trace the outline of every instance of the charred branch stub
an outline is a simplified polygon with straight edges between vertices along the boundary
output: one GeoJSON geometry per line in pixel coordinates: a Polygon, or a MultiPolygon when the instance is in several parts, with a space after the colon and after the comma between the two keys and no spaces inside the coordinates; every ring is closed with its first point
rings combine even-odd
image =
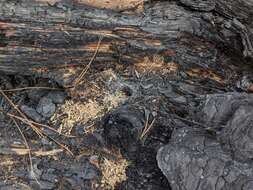
{"type": "MultiPolygon", "coordinates": [[[[253,57],[253,0],[172,0],[168,1],[158,0],[154,1],[124,0],[0,0],[0,79],[1,93],[4,97],[0,104],[1,110],[8,118],[21,121],[21,128],[28,132],[27,137],[31,138],[31,142],[35,141],[34,133],[22,124],[45,126],[54,123],[53,131],[43,130],[50,138],[64,142],[73,152],[76,161],[63,155],[63,151],[52,151],[48,149],[60,144],[50,142],[44,137],[40,145],[35,145],[43,151],[36,150],[32,157],[39,153],[46,155],[52,153],[60,156],[53,155],[51,159],[42,158],[33,163],[38,180],[42,184],[41,189],[91,188],[114,189],[200,190],[205,189],[217,190],[226,189],[252,189],[253,173],[252,161],[253,157],[252,107],[253,77],[252,71],[253,57]],[[107,168],[108,163],[116,167],[118,162],[125,165],[114,170],[114,180],[111,184],[104,181],[112,171],[107,168]],[[61,134],[68,136],[73,134],[76,138],[64,139],[61,134]]],[[[38,189],[38,185],[29,172],[23,174],[13,172],[19,180],[26,179],[25,183],[38,189]]],[[[0,126],[0,137],[9,141],[15,135],[0,126]]],[[[4,149],[0,155],[15,154],[16,146],[11,149],[4,149]]],[[[28,147],[21,147],[19,154],[30,155],[28,147]]],[[[9,125],[5,118],[0,117],[0,121],[4,126],[9,125]]],[[[0,148],[9,144],[0,140],[0,148]]],[[[4,186],[0,180],[0,189],[4,186]]]]}

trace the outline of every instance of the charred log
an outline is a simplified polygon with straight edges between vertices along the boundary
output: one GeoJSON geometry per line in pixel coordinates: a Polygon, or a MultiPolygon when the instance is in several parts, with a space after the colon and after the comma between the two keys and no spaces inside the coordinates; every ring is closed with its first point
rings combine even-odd
{"type": "Polygon", "coordinates": [[[147,5],[143,13],[133,14],[128,14],[117,11],[95,8],[73,1],[57,1],[54,5],[42,1],[20,0],[22,1],[1,1],[0,6],[0,60],[1,64],[0,70],[9,73],[15,73],[40,76],[53,79],[66,86],[70,84],[81,68],[89,62],[94,53],[99,37],[103,35],[103,40],[95,62],[101,69],[115,66],[117,62],[130,65],[142,60],[145,55],[151,55],[157,53],[162,53],[166,60],[177,60],[180,65],[202,64],[205,69],[210,62],[214,62],[220,52],[217,47],[226,47],[232,51],[236,51],[243,57],[252,57],[252,24],[249,20],[252,13],[250,8],[251,4],[243,1],[230,1],[226,3],[218,1],[198,1],[200,2],[181,0],[180,4],[172,1],[155,3],[151,6],[147,5]],[[196,38],[200,41],[205,40],[202,45],[196,42],[196,38]],[[196,51],[192,49],[192,43],[196,43],[196,51]],[[197,47],[203,45],[203,49],[197,47]],[[203,55],[201,60],[199,55],[203,55]]]}

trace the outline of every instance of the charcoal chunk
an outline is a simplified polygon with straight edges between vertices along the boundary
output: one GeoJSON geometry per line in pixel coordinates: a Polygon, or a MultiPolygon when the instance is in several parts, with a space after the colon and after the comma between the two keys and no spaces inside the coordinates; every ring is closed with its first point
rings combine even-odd
{"type": "Polygon", "coordinates": [[[22,105],[20,108],[27,116],[35,121],[40,123],[41,121],[42,123],[43,119],[41,115],[33,108],[25,105],[22,105]]]}
{"type": "Polygon", "coordinates": [[[244,164],[233,160],[233,158],[226,152],[222,148],[219,142],[206,133],[199,129],[192,129],[187,127],[175,131],[172,136],[171,142],[159,150],[157,156],[158,165],[171,184],[172,190],[179,190],[183,189],[188,190],[199,190],[206,189],[211,190],[238,189],[242,189],[245,187],[249,188],[252,183],[253,177],[253,169],[252,164],[244,164]],[[234,184],[238,184],[235,189],[234,184]]]}
{"type": "Polygon", "coordinates": [[[225,94],[221,94],[207,95],[204,104],[202,111],[200,113],[204,119],[207,126],[213,127],[220,130],[217,137],[222,146],[224,150],[229,151],[234,158],[242,162],[251,162],[253,158],[253,130],[252,126],[253,118],[253,95],[244,93],[227,93],[225,94]]]}

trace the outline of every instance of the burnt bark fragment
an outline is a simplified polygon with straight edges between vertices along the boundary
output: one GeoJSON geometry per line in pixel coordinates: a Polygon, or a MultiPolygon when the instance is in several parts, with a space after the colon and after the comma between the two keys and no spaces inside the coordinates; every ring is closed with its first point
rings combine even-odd
{"type": "Polygon", "coordinates": [[[251,127],[252,119],[253,96],[251,94],[241,93],[228,93],[224,94],[219,94],[207,95],[203,107],[202,111],[199,113],[205,123],[206,126],[213,128],[219,131],[217,137],[221,144],[224,150],[229,151],[234,159],[243,162],[251,163],[253,158],[253,151],[252,147],[253,141],[252,132],[253,128],[251,127]]]}
{"type": "Polygon", "coordinates": [[[170,143],[159,150],[157,156],[158,164],[164,174],[168,179],[173,190],[177,190],[181,189],[188,190],[199,190],[206,189],[215,190],[244,189],[250,190],[252,187],[253,176],[252,175],[252,164],[244,164],[234,161],[232,157],[227,152],[223,151],[221,145],[210,135],[202,130],[186,128],[182,128],[174,132],[170,143]]]}
{"type": "Polygon", "coordinates": [[[251,189],[253,179],[252,172],[253,168],[252,161],[253,156],[252,120],[252,113],[253,97],[251,94],[235,93],[213,94],[204,96],[204,100],[198,108],[197,115],[192,115],[191,119],[199,117],[199,121],[195,125],[185,127],[177,126],[172,135],[170,142],[159,150],[157,156],[158,165],[169,181],[173,190],[182,189],[196,190],[207,189],[217,190],[238,189],[251,189]],[[202,125],[196,126],[199,123],[202,125]]]}

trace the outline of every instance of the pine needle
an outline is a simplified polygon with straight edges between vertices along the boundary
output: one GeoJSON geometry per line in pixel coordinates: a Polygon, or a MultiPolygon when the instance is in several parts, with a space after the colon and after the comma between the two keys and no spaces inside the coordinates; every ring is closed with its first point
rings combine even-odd
{"type": "Polygon", "coordinates": [[[101,36],[100,35],[99,39],[95,52],[93,56],[89,62],[87,66],[86,64],[86,66],[82,71],[75,81],[74,82],[74,86],[73,84],[74,89],[77,85],[79,85],[82,79],[87,72],[91,65],[95,59],[98,53],[103,37],[101,36]]]}
{"type": "Polygon", "coordinates": [[[18,106],[14,104],[10,98],[1,90],[0,91],[0,92],[2,95],[15,110],[19,113],[21,117],[28,121],[27,123],[35,132],[40,138],[43,137],[44,137],[44,136],[41,130],[36,127],[36,126],[32,124],[23,112],[21,112],[21,111],[18,107],[18,106]]]}

